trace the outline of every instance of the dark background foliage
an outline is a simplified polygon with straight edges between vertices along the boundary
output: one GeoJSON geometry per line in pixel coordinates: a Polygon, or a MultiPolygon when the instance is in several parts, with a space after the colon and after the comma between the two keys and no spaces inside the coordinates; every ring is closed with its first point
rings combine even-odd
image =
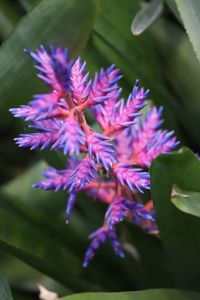
{"type": "MultiPolygon", "coordinates": [[[[0,254],[0,267],[9,282],[15,300],[29,300],[38,299],[37,282],[62,295],[85,291],[129,291],[159,288],[181,289],[199,291],[200,265],[199,261],[200,243],[199,235],[200,227],[199,213],[200,189],[200,163],[190,150],[184,149],[176,153],[159,157],[153,164],[151,171],[152,191],[160,233],[160,238],[146,234],[136,226],[129,224],[121,225],[119,231],[126,253],[126,259],[117,258],[107,244],[99,250],[96,258],[86,270],[82,268],[82,261],[88,242],[87,235],[101,224],[105,207],[81,194],[69,225],[65,226],[65,193],[46,192],[33,189],[32,184],[40,179],[41,170],[49,163],[57,167],[63,167],[63,157],[51,152],[40,153],[17,148],[13,141],[14,137],[24,130],[24,122],[14,119],[9,113],[9,108],[24,104],[31,100],[33,94],[44,92],[45,88],[36,77],[32,62],[23,52],[24,48],[34,49],[41,44],[47,46],[51,44],[66,47],[73,58],[80,54],[87,60],[88,69],[92,75],[102,67],[106,67],[114,63],[123,73],[122,85],[125,97],[129,93],[136,78],[140,79],[140,84],[149,89],[151,100],[158,106],[164,106],[164,128],[173,129],[182,146],[186,146],[198,153],[200,145],[200,99],[200,85],[199,40],[197,27],[200,21],[200,6],[198,1],[181,1],[99,0],[0,0],[0,168],[0,254]],[[180,194],[171,201],[171,190],[176,187],[180,194]],[[135,37],[131,31],[131,24],[135,16],[132,28],[133,33],[145,32],[135,37]],[[182,195],[187,194],[188,202],[182,195]],[[196,14],[195,18],[191,15],[192,11],[196,14]]],[[[168,290],[162,290],[135,294],[124,294],[123,299],[152,299],[198,299],[198,294],[168,290]]],[[[12,298],[4,276],[0,280],[1,300],[8,300],[12,298]]],[[[98,294],[89,296],[81,296],[81,299],[98,299],[98,294]]],[[[117,299],[117,295],[105,295],[105,299],[117,299]]]]}

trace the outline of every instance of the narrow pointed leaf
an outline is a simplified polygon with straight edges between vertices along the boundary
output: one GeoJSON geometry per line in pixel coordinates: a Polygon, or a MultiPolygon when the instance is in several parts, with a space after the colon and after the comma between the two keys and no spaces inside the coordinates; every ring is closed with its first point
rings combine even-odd
{"type": "Polygon", "coordinates": [[[43,0],[19,0],[20,3],[24,9],[28,12],[41,2],[43,0]]]}
{"type": "Polygon", "coordinates": [[[163,7],[163,3],[162,0],[153,0],[148,3],[138,12],[134,18],[131,26],[131,30],[134,36],[135,35],[139,35],[145,31],[149,26],[153,24],[160,15],[162,11],[163,7]]]}
{"type": "Polygon", "coordinates": [[[179,0],[175,0],[182,20],[186,30],[189,36],[189,38],[193,46],[195,52],[199,61],[200,61],[200,41],[199,37],[200,33],[200,1],[196,0],[187,1],[179,0]]]}
{"type": "Polygon", "coordinates": [[[18,199],[12,198],[7,196],[3,193],[0,193],[0,216],[1,220],[0,235],[0,249],[13,256],[19,259],[41,272],[51,277],[74,291],[79,291],[91,289],[100,289],[96,286],[81,277],[82,267],[82,261],[77,255],[68,249],[68,246],[63,236],[63,240],[57,234],[58,226],[53,226],[41,215],[36,212],[32,207],[31,211],[26,205],[22,205],[18,203],[18,199]]]}

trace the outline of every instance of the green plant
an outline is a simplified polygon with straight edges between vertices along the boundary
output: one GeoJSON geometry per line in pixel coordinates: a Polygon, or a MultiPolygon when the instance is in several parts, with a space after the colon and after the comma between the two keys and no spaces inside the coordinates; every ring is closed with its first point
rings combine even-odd
{"type": "MultiPolygon", "coordinates": [[[[66,296],[73,299],[117,298],[124,299],[152,299],[199,299],[199,288],[198,279],[200,274],[199,255],[200,242],[198,234],[200,226],[199,214],[200,170],[200,162],[194,153],[198,153],[200,145],[199,131],[200,125],[199,77],[200,73],[198,25],[200,17],[200,13],[198,1],[155,1],[146,3],[145,10],[141,9],[142,1],[116,0],[83,0],[48,0],[38,1],[24,0],[12,1],[1,1],[0,36],[1,40],[0,57],[1,67],[0,71],[1,145],[0,167],[1,175],[0,206],[0,233],[1,267],[9,281],[14,299],[20,300],[38,299],[36,282],[42,283],[62,296],[78,292],[107,292],[132,291],[118,294],[84,294],[66,296]],[[32,94],[48,91],[35,78],[31,62],[23,53],[24,48],[36,49],[41,44],[48,44],[60,45],[68,48],[70,57],[74,58],[80,54],[88,61],[88,69],[94,71],[113,63],[123,71],[122,87],[126,96],[136,78],[140,78],[143,86],[150,88],[150,95],[155,105],[164,107],[165,127],[174,130],[181,144],[188,147],[171,154],[165,154],[154,161],[151,170],[152,199],[155,205],[156,217],[160,233],[159,238],[148,234],[135,225],[129,223],[119,229],[126,256],[123,260],[112,255],[110,248],[106,246],[99,251],[97,258],[86,270],[82,268],[82,258],[88,242],[86,235],[100,225],[105,208],[102,203],[94,203],[82,193],[78,198],[78,203],[68,227],[64,223],[65,194],[61,193],[57,194],[33,189],[32,184],[39,179],[40,171],[49,164],[61,169],[64,164],[63,156],[50,151],[44,154],[17,149],[12,140],[22,129],[23,123],[11,117],[8,110],[22,103],[26,104],[31,100],[32,94]],[[136,37],[131,33],[131,23],[137,14],[137,19],[133,24],[132,31],[142,33],[136,37]],[[153,15],[152,4],[157,12],[153,15]],[[148,290],[139,292],[134,290],[148,290]]],[[[10,292],[2,287],[6,285],[1,283],[2,290],[9,296],[2,296],[11,299],[10,292]]],[[[89,114],[90,123],[94,122],[89,114]]]]}

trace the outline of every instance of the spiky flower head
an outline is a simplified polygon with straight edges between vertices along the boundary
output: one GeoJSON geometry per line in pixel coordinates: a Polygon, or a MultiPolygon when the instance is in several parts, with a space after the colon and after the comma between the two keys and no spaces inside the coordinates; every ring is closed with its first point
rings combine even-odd
{"type": "Polygon", "coordinates": [[[118,85],[121,76],[119,70],[113,65],[107,69],[95,74],[94,79],[89,80],[89,75],[86,71],[86,63],[82,61],[80,57],[74,62],[68,59],[67,50],[65,49],[51,47],[49,51],[42,46],[34,52],[25,50],[36,62],[36,67],[39,72],[38,77],[44,81],[51,89],[50,93],[37,95],[28,104],[10,110],[14,116],[29,122],[29,128],[33,130],[33,133],[19,135],[15,140],[20,147],[28,147],[32,150],[39,148],[42,150],[48,148],[58,151],[62,151],[67,157],[66,169],[60,170],[50,167],[43,172],[45,179],[33,186],[45,190],[52,189],[56,191],[64,190],[69,194],[66,212],[66,222],[68,223],[75,203],[77,194],[82,190],[99,201],[104,202],[108,207],[102,227],[90,235],[91,243],[86,253],[83,265],[85,268],[93,257],[96,251],[106,240],[110,240],[116,254],[122,257],[124,256],[123,248],[117,236],[116,227],[119,223],[125,220],[132,221],[148,232],[153,233],[157,231],[152,201],[144,205],[142,195],[144,191],[150,189],[150,178],[148,170],[154,158],[163,153],[172,151],[178,143],[172,132],[159,129],[162,122],[161,118],[162,108],[153,107],[148,110],[145,117],[141,118],[142,110],[147,103],[147,98],[149,91],[138,87],[140,82],[136,81],[131,93],[126,100],[120,98],[121,90],[118,85]],[[99,133],[88,124],[85,113],[88,109],[92,112],[101,130],[99,133]]]}

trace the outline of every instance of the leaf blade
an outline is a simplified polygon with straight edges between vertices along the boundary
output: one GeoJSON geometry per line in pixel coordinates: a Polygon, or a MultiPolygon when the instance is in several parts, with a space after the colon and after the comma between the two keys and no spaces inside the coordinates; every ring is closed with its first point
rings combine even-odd
{"type": "Polygon", "coordinates": [[[1,84],[0,97],[1,100],[0,105],[5,121],[9,120],[8,108],[24,103],[31,99],[32,95],[45,90],[37,78],[33,74],[33,68],[31,59],[23,54],[23,48],[28,48],[33,49],[39,46],[41,43],[45,45],[53,44],[61,46],[68,47],[70,56],[76,56],[82,50],[86,43],[96,15],[96,3],[92,0],[87,0],[83,3],[77,0],[68,0],[70,1],[60,0],[56,1],[52,0],[47,0],[42,2],[31,11],[28,15],[24,17],[12,33],[8,39],[2,46],[0,50],[0,62],[1,66],[0,75],[1,84]],[[76,23],[78,19],[82,26],[77,27],[76,23]]]}
{"type": "Polygon", "coordinates": [[[74,295],[62,298],[61,300],[148,300],[153,300],[157,299],[162,300],[195,300],[199,299],[199,294],[197,293],[190,292],[178,290],[168,289],[161,289],[159,290],[135,291],[135,292],[106,293],[87,293],[74,295]]]}
{"type": "Polygon", "coordinates": [[[131,25],[131,30],[134,36],[135,35],[139,35],[145,31],[150,26],[155,22],[160,15],[162,11],[163,7],[163,4],[162,0],[152,0],[150,3],[146,4],[146,6],[139,11],[134,18],[131,25]]]}
{"type": "Polygon", "coordinates": [[[191,191],[183,190],[177,187],[174,187],[173,189],[175,193],[171,200],[174,205],[183,212],[199,217],[200,217],[200,193],[195,191],[191,191]]]}
{"type": "Polygon", "coordinates": [[[195,52],[199,61],[200,61],[200,45],[199,32],[198,28],[200,28],[200,2],[195,0],[188,1],[176,0],[175,0],[182,19],[184,25],[192,44],[195,52]]]}
{"type": "Polygon", "coordinates": [[[188,149],[183,149],[178,152],[158,157],[153,163],[151,169],[152,195],[155,204],[156,216],[162,241],[172,268],[173,280],[175,287],[199,290],[199,286],[197,278],[200,276],[200,265],[198,260],[200,248],[200,241],[198,233],[200,229],[200,219],[188,214],[185,214],[175,207],[171,201],[171,194],[173,185],[177,185],[184,190],[194,190],[200,193],[200,184],[198,179],[200,176],[200,163],[194,154],[188,149]],[[187,273],[182,271],[187,269],[187,273]]]}

